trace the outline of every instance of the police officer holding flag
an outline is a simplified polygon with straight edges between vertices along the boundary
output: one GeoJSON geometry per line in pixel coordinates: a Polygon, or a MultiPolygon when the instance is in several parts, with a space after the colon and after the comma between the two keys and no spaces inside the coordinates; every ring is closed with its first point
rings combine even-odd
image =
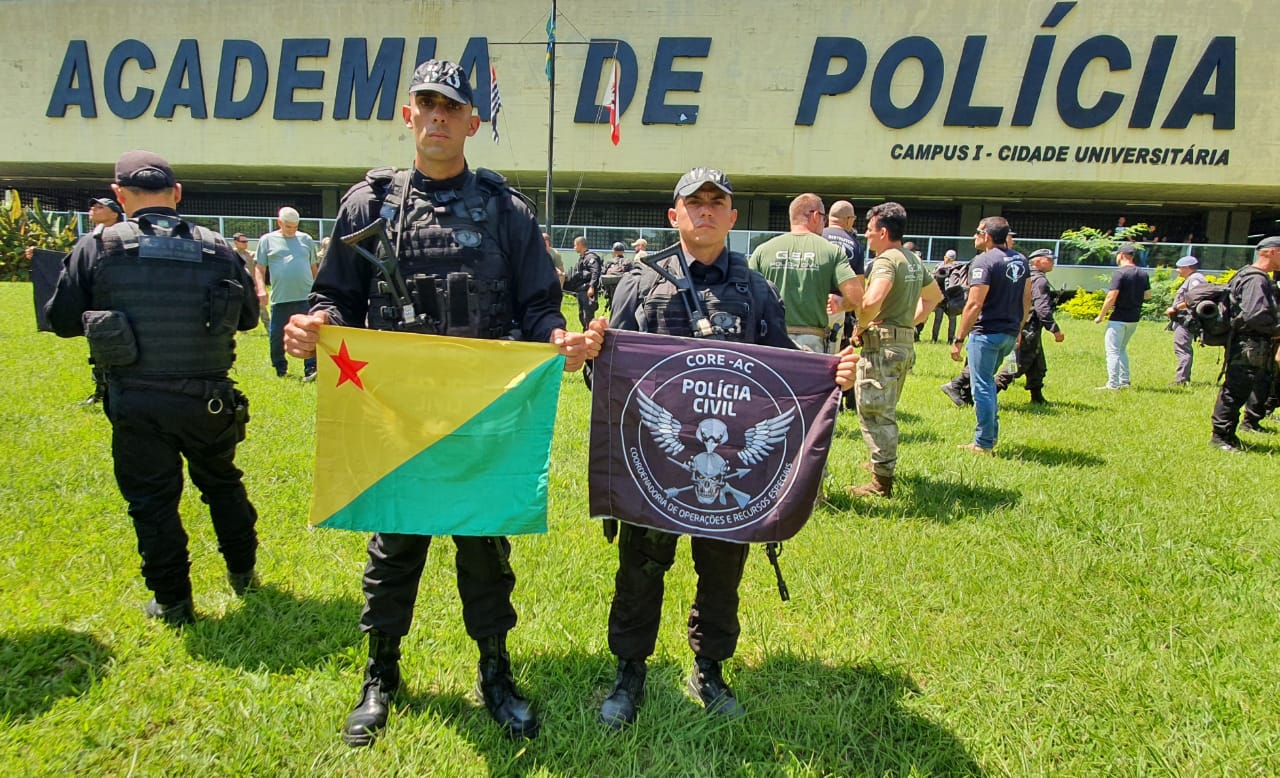
{"type": "MultiPolygon", "coordinates": [[[[561,287],[533,215],[524,198],[493,171],[468,168],[463,145],[480,127],[467,74],[454,62],[429,59],[414,71],[402,117],[416,145],[412,170],[375,169],[344,195],[333,232],[352,241],[335,240],[326,254],[313,285],[311,313],[293,316],[285,331],[285,347],[294,357],[313,358],[321,324],[426,332],[476,338],[511,338],[555,344],[566,358],[565,371],[579,370],[585,359],[597,356],[602,338],[598,333],[568,333],[560,311],[561,287]],[[404,286],[419,317],[406,322],[397,294],[404,286]],[[400,266],[395,280],[379,276],[374,262],[392,260],[400,266]]],[[[342,728],[345,741],[352,746],[369,746],[387,722],[390,697],[400,688],[400,646],[411,625],[418,588],[431,537],[380,532],[371,537],[363,582],[366,602],[360,627],[369,637],[369,656],[360,698],[342,728]]],[[[487,710],[510,736],[534,737],[540,727],[531,704],[515,687],[505,640],[518,619],[510,598],[515,585],[507,538],[455,536],[457,579],[467,633],[479,644],[479,687],[487,710]]],[[[422,511],[449,510],[423,495],[422,511]]]]}
{"type": "Polygon", "coordinates": [[[239,595],[256,586],[256,513],[249,501],[233,456],[248,419],[247,401],[226,375],[234,360],[234,333],[255,327],[259,310],[252,279],[222,235],[182,220],[175,209],[183,193],[168,162],[149,151],[128,151],[118,159],[112,190],[130,218],[81,238],[67,259],[46,314],[59,337],[86,336],[95,367],[105,373],[107,386],[104,410],[112,425],[112,449],[116,478],[136,531],[144,581],[155,597],[144,606],[147,615],[177,626],[195,620],[186,535],[178,511],[183,485],[182,459],[209,510],[232,589],[239,595]]]}

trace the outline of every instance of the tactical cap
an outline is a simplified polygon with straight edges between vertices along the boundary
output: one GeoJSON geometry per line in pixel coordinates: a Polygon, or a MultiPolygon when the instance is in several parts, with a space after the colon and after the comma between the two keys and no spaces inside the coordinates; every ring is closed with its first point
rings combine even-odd
{"type": "Polygon", "coordinates": [[[278,218],[283,222],[289,224],[298,224],[300,221],[300,214],[296,209],[288,206],[285,206],[280,209],[278,213],[278,218]]]}
{"type": "Polygon", "coordinates": [[[123,216],[124,214],[123,210],[119,203],[110,198],[93,198],[89,201],[91,206],[95,204],[109,209],[117,213],[118,215],[123,216]]]}
{"type": "Polygon", "coordinates": [[[425,91],[435,91],[457,102],[473,106],[473,93],[465,71],[458,65],[452,61],[431,59],[424,62],[417,67],[411,80],[409,93],[414,94],[425,91]]]}
{"type": "Polygon", "coordinates": [[[644,238],[639,238],[631,244],[632,248],[640,248],[647,247],[647,240],[644,238]]]}
{"type": "Polygon", "coordinates": [[[1046,257],[1051,259],[1054,257],[1054,253],[1051,249],[1043,248],[1032,252],[1028,257],[1029,260],[1041,257],[1046,257]]]}
{"type": "Polygon", "coordinates": [[[1198,258],[1188,255],[1177,260],[1175,264],[1176,267],[1196,267],[1200,264],[1198,258]]]}
{"type": "Polygon", "coordinates": [[[673,200],[677,200],[683,197],[687,197],[707,184],[712,184],[728,195],[732,195],[733,191],[732,186],[727,176],[721,170],[703,167],[697,167],[682,176],[675,188],[673,200]]]}
{"type": "Polygon", "coordinates": [[[1133,242],[1128,242],[1121,245],[1116,253],[1128,255],[1136,255],[1138,252],[1138,247],[1133,242]]]}
{"type": "Polygon", "coordinates": [[[1272,236],[1263,239],[1258,243],[1256,248],[1259,250],[1265,249],[1280,248],[1280,236],[1272,236]]]}
{"type": "Polygon", "coordinates": [[[612,246],[612,250],[617,251],[625,251],[626,247],[624,243],[620,242],[615,242],[612,246]]]}
{"type": "Polygon", "coordinates": [[[115,184],[122,186],[151,191],[155,191],[173,188],[176,183],[174,172],[168,162],[157,154],[143,150],[134,150],[123,153],[115,165],[115,184]]]}

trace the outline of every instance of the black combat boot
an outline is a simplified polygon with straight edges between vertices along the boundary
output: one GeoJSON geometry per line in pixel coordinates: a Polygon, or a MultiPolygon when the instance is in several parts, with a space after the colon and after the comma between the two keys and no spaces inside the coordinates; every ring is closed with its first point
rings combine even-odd
{"type": "Polygon", "coordinates": [[[947,382],[940,387],[941,391],[950,399],[957,408],[962,408],[973,403],[971,398],[967,397],[965,392],[953,382],[947,382]]]}
{"type": "Polygon", "coordinates": [[[647,670],[645,659],[633,660],[619,658],[615,683],[609,695],[604,699],[597,721],[615,729],[621,729],[635,722],[638,708],[643,699],[647,670]]]}
{"type": "Polygon", "coordinates": [[[531,703],[520,694],[515,685],[505,644],[505,635],[497,635],[477,640],[480,651],[478,667],[478,683],[479,691],[490,714],[506,731],[512,737],[535,738],[540,725],[533,713],[531,703]]]}
{"type": "Polygon", "coordinates": [[[1048,404],[1048,402],[1045,398],[1040,388],[1030,389],[1030,402],[1033,404],[1048,404]]]}
{"type": "Polygon", "coordinates": [[[353,747],[370,746],[381,729],[385,727],[388,718],[390,698],[399,687],[401,679],[398,666],[400,638],[372,630],[368,633],[369,647],[369,657],[360,699],[347,718],[342,731],[343,738],[347,745],[353,747]]]}
{"type": "Polygon", "coordinates": [[[227,578],[229,584],[236,595],[242,597],[248,592],[254,591],[261,588],[261,584],[255,569],[252,568],[246,572],[236,573],[228,571],[227,578]]]}
{"type": "Polygon", "coordinates": [[[692,695],[703,703],[706,710],[710,713],[733,719],[743,717],[747,711],[738,703],[732,690],[723,679],[720,662],[696,656],[694,672],[688,679],[688,689],[692,695]]]}
{"type": "Polygon", "coordinates": [[[163,621],[167,625],[176,627],[194,623],[195,616],[192,598],[187,598],[176,603],[165,605],[160,604],[153,598],[144,607],[145,614],[149,617],[163,621]]]}

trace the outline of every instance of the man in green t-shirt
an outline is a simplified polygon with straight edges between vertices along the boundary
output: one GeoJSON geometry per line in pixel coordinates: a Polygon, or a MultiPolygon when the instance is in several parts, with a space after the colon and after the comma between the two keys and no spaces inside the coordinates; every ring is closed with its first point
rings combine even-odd
{"type": "Polygon", "coordinates": [[[828,336],[828,319],[830,295],[839,294],[839,301],[833,306],[840,310],[853,310],[861,301],[862,283],[851,268],[842,249],[822,237],[822,230],[826,223],[826,213],[822,200],[815,194],[805,193],[792,200],[789,211],[791,231],[761,244],[750,257],[749,267],[759,272],[776,286],[785,305],[787,330],[793,341],[803,349],[820,353],[832,353],[828,336]]]}
{"type": "MultiPolygon", "coordinates": [[[[286,377],[288,364],[283,344],[285,326],[292,315],[308,313],[310,304],[308,298],[319,261],[316,244],[310,235],[299,230],[300,214],[296,209],[286,206],[279,209],[277,221],[278,229],[259,237],[253,271],[260,305],[265,305],[268,299],[265,278],[269,274],[271,281],[269,343],[270,360],[278,376],[286,377]]],[[[304,381],[314,380],[316,365],[315,358],[304,360],[304,381]]]]}
{"type": "Polygon", "coordinates": [[[898,436],[896,408],[906,377],[914,363],[915,324],[926,320],[942,298],[942,293],[914,252],[904,250],[902,243],[907,213],[900,204],[888,202],[869,209],[865,234],[868,249],[877,257],[867,265],[867,287],[857,316],[859,324],[854,337],[862,348],[855,387],[860,427],[870,453],[871,483],[848,490],[852,496],[891,497],[897,456],[898,436]]]}

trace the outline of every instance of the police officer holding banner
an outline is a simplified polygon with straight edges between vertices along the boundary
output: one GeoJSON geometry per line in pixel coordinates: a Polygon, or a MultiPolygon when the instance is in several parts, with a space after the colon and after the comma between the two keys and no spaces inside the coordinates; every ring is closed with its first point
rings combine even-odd
{"type": "Polygon", "coordinates": [[[130,218],[80,239],[67,259],[46,314],[59,337],[86,336],[94,365],[105,373],[107,388],[104,410],[112,425],[112,451],[117,482],[134,524],[145,583],[155,596],[144,608],[147,615],[177,626],[195,620],[186,535],[178,511],[183,485],[182,459],[208,507],[232,588],[239,596],[256,586],[256,513],[248,499],[233,457],[248,420],[248,402],[226,375],[234,360],[234,332],[251,329],[257,324],[258,304],[252,279],[222,235],[182,220],[175,209],[183,193],[168,162],[148,151],[128,151],[118,159],[112,190],[130,218]]]}
{"type": "MultiPolygon", "coordinates": [[[[413,170],[375,169],[344,195],[333,231],[357,244],[363,252],[398,261],[401,280],[408,279],[418,311],[433,311],[439,326],[431,333],[480,338],[509,338],[554,343],[566,357],[565,371],[576,370],[598,353],[602,337],[596,333],[568,333],[560,311],[561,287],[533,215],[523,198],[496,173],[467,166],[463,146],[480,126],[466,72],[453,62],[429,59],[417,68],[410,83],[410,104],[402,107],[402,117],[416,144],[413,170]],[[449,305],[435,307],[440,283],[447,283],[449,305]]],[[[400,646],[411,625],[417,593],[431,537],[378,532],[369,540],[361,628],[369,637],[369,656],[360,698],[343,727],[344,740],[353,747],[370,745],[387,722],[390,696],[400,687],[400,646]]],[[[479,647],[479,684],[486,709],[510,736],[534,737],[540,727],[531,705],[515,687],[505,638],[518,619],[510,599],[515,584],[506,537],[456,537],[456,569],[465,627],[479,647]]],[[[311,313],[294,315],[285,329],[285,347],[294,357],[313,358],[322,324],[421,331],[404,325],[387,279],[378,276],[373,263],[344,240],[333,241],[313,285],[311,313]]],[[[432,506],[424,493],[422,510],[448,510],[448,506],[432,506]]]]}
{"type": "Polygon", "coordinates": [[[1223,382],[1213,412],[1211,445],[1224,451],[1234,452],[1242,449],[1236,429],[1252,433],[1271,432],[1260,424],[1269,412],[1268,401],[1277,367],[1277,344],[1280,339],[1280,290],[1268,274],[1280,270],[1280,235],[1262,239],[1257,245],[1255,262],[1236,273],[1228,284],[1232,321],[1232,332],[1226,350],[1223,382]],[[1244,407],[1244,419],[1240,422],[1240,409],[1244,407]]]}
{"type": "MultiPolygon", "coordinates": [[[[749,269],[745,256],[728,250],[725,240],[737,217],[729,178],[719,170],[698,166],[684,175],[676,185],[668,219],[680,236],[680,249],[688,259],[687,277],[676,255],[657,261],[671,277],[666,279],[650,266],[639,266],[622,278],[615,293],[611,328],[687,337],[694,335],[689,304],[671,278],[688,282],[711,322],[731,322],[717,334],[725,340],[796,349],[787,332],[784,309],[775,289],[759,274],[749,269]]],[[[608,646],[617,659],[616,680],[598,714],[600,722],[619,729],[633,723],[644,694],[648,658],[654,652],[661,616],[665,574],[674,562],[678,534],[622,523],[618,537],[619,563],[608,623],[608,646]]],[[[699,580],[688,622],[688,642],[696,657],[688,688],[710,713],[729,718],[740,717],[745,712],[723,677],[721,663],[734,655],[739,635],[739,589],[749,546],[708,537],[690,537],[694,566],[699,580]]],[[[845,349],[835,379],[844,390],[851,387],[858,357],[845,349]]],[[[590,322],[590,330],[603,335],[607,322],[600,318],[590,322]]]]}

